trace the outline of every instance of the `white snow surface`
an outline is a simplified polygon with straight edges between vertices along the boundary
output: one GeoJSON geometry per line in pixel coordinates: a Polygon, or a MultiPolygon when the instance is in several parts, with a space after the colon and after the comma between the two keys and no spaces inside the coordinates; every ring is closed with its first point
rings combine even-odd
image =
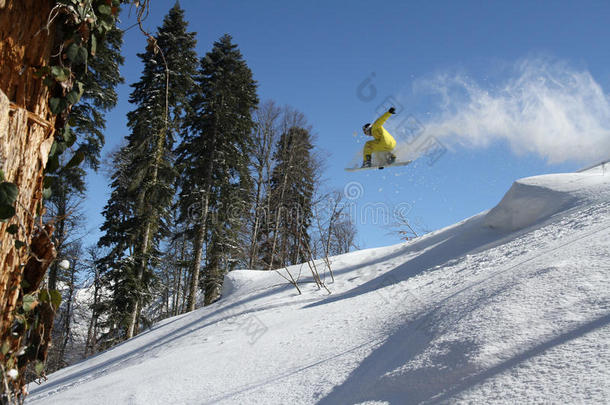
{"type": "Polygon", "coordinates": [[[496,208],[407,243],[350,253],[331,258],[334,283],[326,269],[323,276],[332,294],[314,287],[306,265],[288,268],[300,281],[301,295],[275,272],[245,270],[228,273],[222,299],[210,306],[159,323],[151,329],[110,350],[50,375],[43,385],[30,384],[29,404],[314,404],[517,403],[610,403],[610,177],[603,168],[597,167],[584,172],[539,176],[517,181],[496,208]]]}

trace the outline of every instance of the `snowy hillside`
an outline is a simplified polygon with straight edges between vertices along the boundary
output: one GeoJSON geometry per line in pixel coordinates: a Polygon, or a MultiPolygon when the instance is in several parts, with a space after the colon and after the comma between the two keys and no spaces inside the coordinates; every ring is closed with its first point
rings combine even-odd
{"type": "MultiPolygon", "coordinates": [[[[43,386],[30,385],[29,404],[286,404],[417,403],[473,401],[480,403],[510,402],[610,403],[610,175],[599,166],[585,172],[532,177],[516,182],[496,208],[405,244],[356,252],[332,258],[335,282],[326,274],[330,295],[301,278],[302,296],[274,272],[238,271],[228,274],[223,299],[207,308],[166,320],[128,342],[88,360],[52,374],[43,386]]],[[[296,275],[300,266],[289,269],[296,275]]]]}

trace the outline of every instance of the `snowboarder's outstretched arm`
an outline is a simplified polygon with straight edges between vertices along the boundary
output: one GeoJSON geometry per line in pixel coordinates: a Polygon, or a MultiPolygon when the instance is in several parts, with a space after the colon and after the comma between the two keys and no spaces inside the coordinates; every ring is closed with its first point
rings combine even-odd
{"type": "Polygon", "coordinates": [[[373,129],[380,128],[387,120],[391,115],[395,113],[395,111],[394,107],[392,107],[385,113],[374,122],[372,126],[373,129]]]}

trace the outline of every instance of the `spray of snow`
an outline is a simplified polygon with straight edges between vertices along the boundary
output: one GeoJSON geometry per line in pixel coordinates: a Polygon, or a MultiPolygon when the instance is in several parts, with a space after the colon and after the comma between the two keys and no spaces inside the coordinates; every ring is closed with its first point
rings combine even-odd
{"type": "Polygon", "coordinates": [[[560,163],[566,161],[595,161],[610,156],[610,104],[608,96],[587,70],[578,71],[561,62],[553,62],[543,59],[522,60],[511,68],[507,79],[497,86],[482,84],[463,74],[438,74],[434,78],[416,81],[414,88],[417,93],[439,95],[441,111],[425,124],[427,133],[448,144],[455,142],[468,147],[484,147],[496,140],[506,140],[516,154],[536,153],[551,163],[560,163]]]}

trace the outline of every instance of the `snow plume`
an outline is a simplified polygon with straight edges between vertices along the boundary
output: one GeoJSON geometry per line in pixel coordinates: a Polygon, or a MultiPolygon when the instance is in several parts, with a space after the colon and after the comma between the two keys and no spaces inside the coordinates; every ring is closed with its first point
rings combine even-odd
{"type": "Polygon", "coordinates": [[[521,61],[512,68],[508,78],[499,86],[486,86],[461,74],[439,75],[430,80],[419,80],[415,86],[416,92],[441,96],[441,113],[425,124],[427,134],[435,136],[443,142],[457,141],[465,146],[484,147],[494,140],[506,140],[517,154],[535,153],[547,159],[548,163],[560,163],[566,161],[592,161],[610,157],[610,99],[588,71],[577,71],[562,63],[537,59],[521,61]]]}

